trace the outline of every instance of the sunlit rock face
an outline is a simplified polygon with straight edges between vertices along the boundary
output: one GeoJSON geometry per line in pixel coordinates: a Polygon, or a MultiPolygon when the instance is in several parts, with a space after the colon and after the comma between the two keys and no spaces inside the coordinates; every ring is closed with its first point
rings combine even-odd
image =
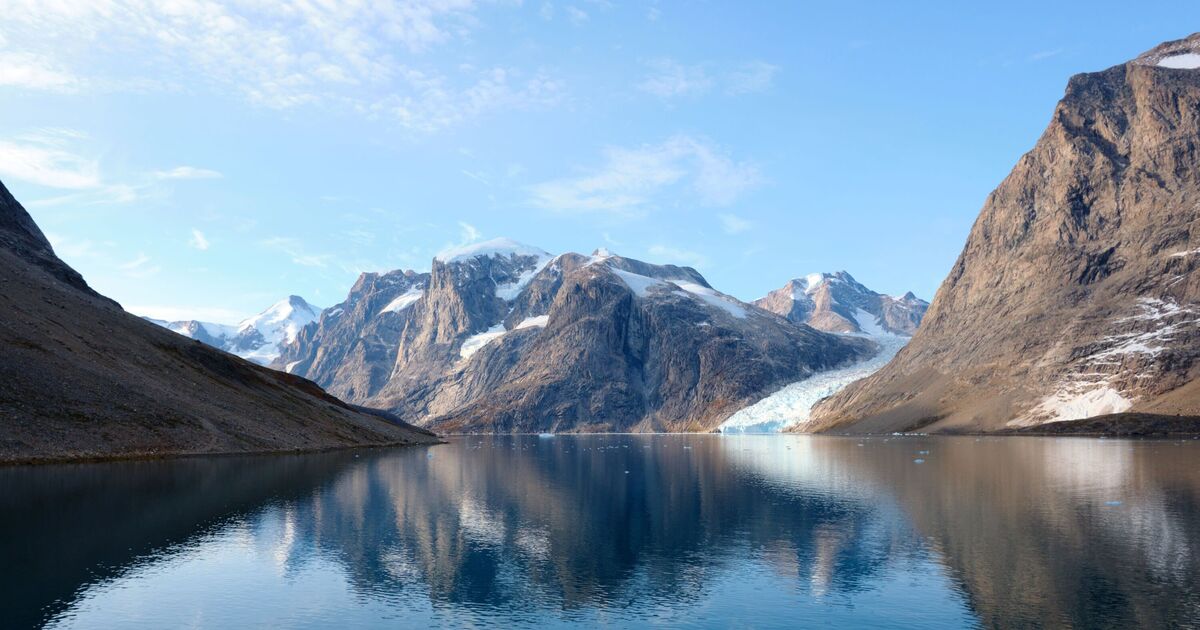
{"type": "Polygon", "coordinates": [[[1200,34],[1159,46],[1133,61],[1103,71],[1073,76],[1044,134],[986,201],[959,258],[939,290],[910,344],[886,368],[836,394],[813,409],[814,426],[839,431],[870,432],[1006,429],[1129,412],[1200,417],[1200,247],[1200,71],[1187,63],[1200,53],[1200,34]]]}
{"type": "Polygon", "coordinates": [[[645,263],[600,250],[589,256],[570,253],[557,256],[503,238],[438,255],[429,274],[410,272],[363,275],[346,301],[326,311],[319,322],[305,329],[274,365],[312,379],[348,401],[390,411],[402,417],[443,432],[489,432],[710,431],[738,410],[795,381],[878,354],[879,348],[871,340],[826,334],[718,292],[693,268],[645,263]]]}

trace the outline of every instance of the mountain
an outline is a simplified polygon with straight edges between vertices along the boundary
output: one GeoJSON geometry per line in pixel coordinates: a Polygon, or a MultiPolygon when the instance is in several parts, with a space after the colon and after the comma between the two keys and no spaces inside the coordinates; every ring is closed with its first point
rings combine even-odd
{"type": "Polygon", "coordinates": [[[870,338],[881,350],[865,360],[815,374],[789,384],[730,416],[720,426],[721,432],[774,432],[805,426],[810,419],[813,406],[851,383],[867,377],[882,368],[902,349],[920,323],[929,304],[909,292],[900,298],[879,294],[860,284],[846,271],[832,273],[816,273],[792,280],[779,289],[754,302],[757,306],[780,315],[795,323],[842,335],[870,338]]]}
{"type": "Polygon", "coordinates": [[[299,296],[293,295],[278,302],[254,317],[248,318],[235,326],[190,320],[169,322],[150,318],[145,319],[175,332],[262,365],[269,365],[279,356],[282,346],[294,341],[300,330],[319,318],[322,309],[311,305],[299,296]]]}
{"type": "Polygon", "coordinates": [[[986,201],[962,251],[910,343],[887,367],[816,406],[810,428],[851,432],[1001,430],[1096,417],[1114,428],[1133,420],[1200,415],[1200,201],[1200,35],[1165,43],[1129,62],[1102,71],[1073,76],[1043,135],[986,201]]]}
{"type": "Polygon", "coordinates": [[[362,275],[344,303],[331,308],[287,346],[275,366],[312,379],[350,402],[387,410],[422,425],[449,431],[710,431],[732,413],[792,381],[876,354],[879,348],[869,340],[822,333],[718,292],[693,268],[645,263],[599,250],[590,256],[570,253],[557,256],[504,238],[439,254],[428,274],[409,271],[362,275]]]}
{"type": "Polygon", "coordinates": [[[435,436],[378,413],[366,413],[337,400],[309,381],[257,366],[170,332],[123,311],[117,303],[93,291],[78,273],[61,261],[27,212],[0,182],[0,345],[5,353],[0,365],[0,462],[295,450],[353,446],[436,442],[435,436]]]}
{"type": "Polygon", "coordinates": [[[755,305],[780,315],[796,323],[802,323],[827,332],[913,335],[929,304],[909,292],[899,298],[877,293],[860,284],[848,272],[840,271],[835,273],[816,273],[792,280],[782,287],[755,301],[755,305]]]}

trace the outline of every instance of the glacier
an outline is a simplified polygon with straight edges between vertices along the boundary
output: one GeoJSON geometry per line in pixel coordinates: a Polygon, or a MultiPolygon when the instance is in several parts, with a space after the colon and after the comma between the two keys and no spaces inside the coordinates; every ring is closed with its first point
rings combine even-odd
{"type": "Polygon", "coordinates": [[[768,433],[779,432],[787,428],[802,426],[808,421],[812,407],[820,400],[835,393],[850,383],[866,377],[880,369],[889,362],[911,338],[907,336],[886,334],[856,335],[868,338],[880,345],[880,351],[869,359],[841,368],[816,373],[806,379],[792,383],[757,402],[736,412],[721,424],[719,428],[722,433],[768,433]]]}

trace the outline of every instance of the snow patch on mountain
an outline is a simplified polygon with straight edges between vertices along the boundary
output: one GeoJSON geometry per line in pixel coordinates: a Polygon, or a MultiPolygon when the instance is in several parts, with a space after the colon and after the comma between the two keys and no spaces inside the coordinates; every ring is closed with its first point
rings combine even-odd
{"type": "Polygon", "coordinates": [[[658,279],[649,277],[619,269],[610,267],[610,270],[615,274],[639,297],[647,297],[651,288],[657,286],[665,286],[666,283],[658,279]]]}
{"type": "Polygon", "coordinates": [[[794,427],[802,427],[809,420],[812,407],[822,399],[830,396],[849,384],[873,374],[889,362],[909,340],[907,336],[884,334],[869,337],[880,346],[880,351],[869,359],[846,367],[816,373],[806,379],[790,384],[761,400],[735,413],[719,426],[722,433],[771,433],[794,427]]]}
{"type": "Polygon", "coordinates": [[[1159,61],[1157,65],[1161,67],[1176,69],[1196,69],[1200,68],[1200,54],[1192,53],[1181,54],[1165,57],[1159,61]]]}
{"type": "Polygon", "coordinates": [[[879,322],[879,318],[873,314],[861,308],[857,308],[854,314],[854,318],[861,331],[869,336],[885,336],[889,334],[879,322]]]}
{"type": "Polygon", "coordinates": [[[707,304],[725,311],[734,317],[740,319],[746,318],[747,313],[744,307],[733,299],[710,288],[691,282],[679,280],[670,281],[689,294],[698,298],[707,304]]]}
{"type": "Polygon", "coordinates": [[[395,298],[380,311],[382,313],[390,312],[397,313],[407,308],[418,301],[424,294],[424,289],[420,287],[413,287],[395,298]]]}
{"type": "Polygon", "coordinates": [[[549,315],[541,315],[537,316],[529,317],[520,322],[515,328],[517,330],[536,327],[543,328],[548,324],[549,315]]]}
{"type": "Polygon", "coordinates": [[[1045,398],[1023,418],[1010,422],[1009,426],[1026,426],[1054,422],[1086,419],[1097,416],[1122,412],[1128,410],[1132,405],[1132,401],[1126,398],[1116,389],[1106,384],[1098,387],[1081,391],[1061,390],[1045,398]]]}
{"type": "Polygon", "coordinates": [[[507,302],[515,300],[529,283],[554,259],[543,252],[543,255],[539,256],[539,261],[537,265],[522,272],[518,279],[514,282],[496,285],[495,293],[497,297],[507,302]]]}
{"type": "Polygon", "coordinates": [[[460,357],[463,359],[469,359],[472,355],[492,341],[504,335],[507,331],[502,322],[483,332],[475,334],[465,339],[460,348],[460,357]]]}

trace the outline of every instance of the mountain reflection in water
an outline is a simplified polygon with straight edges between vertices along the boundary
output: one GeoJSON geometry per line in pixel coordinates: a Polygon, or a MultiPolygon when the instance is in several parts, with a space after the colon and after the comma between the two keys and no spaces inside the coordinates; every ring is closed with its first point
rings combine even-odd
{"type": "Polygon", "coordinates": [[[795,436],[614,435],[468,437],[437,447],[312,454],[0,469],[0,547],[6,568],[0,594],[7,627],[151,627],[374,627],[484,624],[538,626],[587,625],[914,627],[1200,627],[1200,442],[1024,438],[850,438],[795,436]]]}

